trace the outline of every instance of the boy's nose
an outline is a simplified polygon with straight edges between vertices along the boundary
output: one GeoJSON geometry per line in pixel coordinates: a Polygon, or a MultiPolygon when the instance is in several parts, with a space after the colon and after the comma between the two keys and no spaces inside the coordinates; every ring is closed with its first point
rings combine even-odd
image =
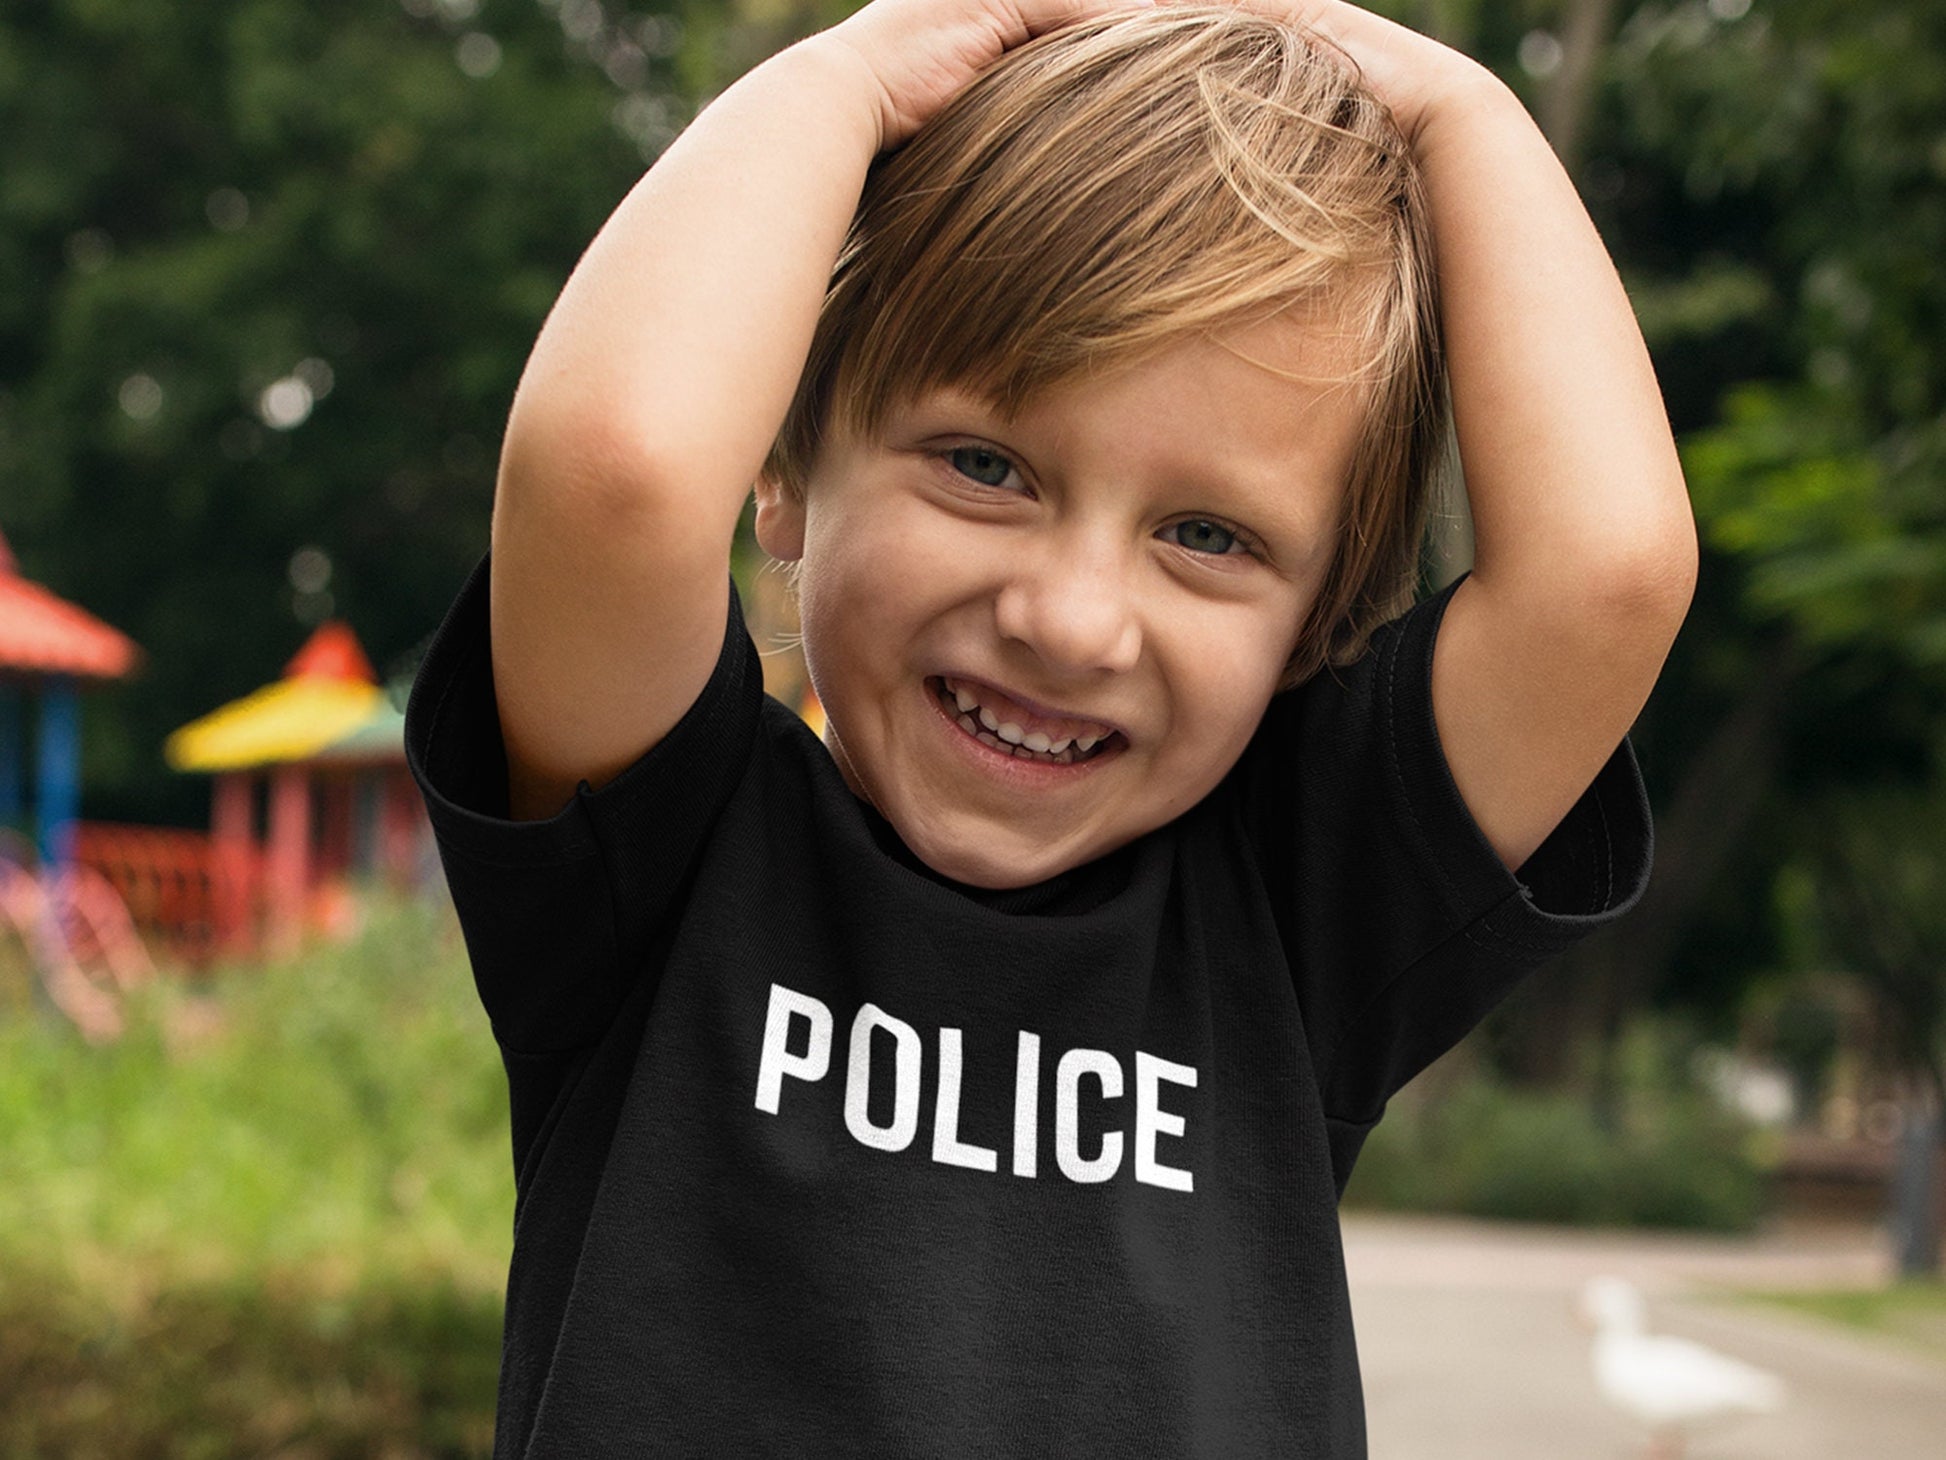
{"type": "Polygon", "coordinates": [[[1013,564],[994,604],[999,634],[1032,650],[1049,668],[1068,673],[1125,672],[1135,666],[1142,649],[1142,631],[1127,579],[1128,567],[1101,553],[1082,555],[1060,549],[1024,555],[1013,564]]]}

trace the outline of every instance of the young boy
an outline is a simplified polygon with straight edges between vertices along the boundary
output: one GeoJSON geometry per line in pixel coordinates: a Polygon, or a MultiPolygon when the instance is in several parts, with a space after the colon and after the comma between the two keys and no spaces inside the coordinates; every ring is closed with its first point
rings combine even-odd
{"type": "Polygon", "coordinates": [[[1335,1201],[1384,1102],[1541,960],[1625,909],[1647,876],[1647,813],[1625,736],[1685,611],[1695,564],[1688,505],[1654,381],[1622,292],[1572,189],[1513,97],[1463,57],[1344,4],[1120,11],[1090,0],[880,0],[727,90],[659,161],[590,247],[536,345],[506,435],[490,558],[456,605],[418,682],[408,734],[510,1083],[518,1191],[497,1454],[1362,1456],[1365,1432],[1335,1201]],[[796,566],[808,664],[829,719],[823,743],[762,692],[726,565],[752,482],[763,547],[796,566]],[[1409,611],[1428,482],[1442,448],[1446,369],[1478,547],[1472,575],[1409,611]]]}

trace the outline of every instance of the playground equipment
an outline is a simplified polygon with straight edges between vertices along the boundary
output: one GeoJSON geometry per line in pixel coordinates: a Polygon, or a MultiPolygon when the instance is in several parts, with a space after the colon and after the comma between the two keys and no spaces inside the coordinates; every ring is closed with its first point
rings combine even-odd
{"type": "Polygon", "coordinates": [[[347,881],[357,873],[407,884],[421,881],[428,859],[429,833],[417,793],[405,767],[402,714],[386,697],[356,636],[341,622],[321,624],[290,662],[282,678],[175,731],[164,746],[167,759],[178,770],[214,776],[209,851],[209,917],[217,951],[246,951],[256,946],[279,956],[294,950],[308,927],[342,932],[354,914],[347,881]],[[258,839],[259,801],[266,834],[258,839]],[[253,911],[261,902],[261,929],[253,911]]]}
{"type": "Polygon", "coordinates": [[[0,537],[0,944],[19,944],[44,1003],[66,1015],[91,1040],[111,1039],[122,1029],[121,994],[154,973],[151,948],[193,967],[222,955],[289,954],[307,931],[346,932],[356,922],[353,876],[421,886],[433,876],[430,831],[403,757],[403,715],[389,701],[351,629],[335,621],[317,628],[277,681],[178,730],[165,747],[172,766],[214,775],[212,831],[79,822],[79,683],[123,677],[136,665],[140,652],[126,636],[19,574],[4,537],[0,537]],[[21,769],[31,721],[37,754],[31,799],[21,769]]]}
{"type": "Polygon", "coordinates": [[[252,946],[233,933],[248,927],[259,870],[247,851],[218,847],[207,833],[179,828],[84,821],[78,824],[74,843],[76,864],[94,870],[122,899],[134,926],[157,954],[188,968],[204,967],[223,952],[248,953],[252,946]]]}
{"type": "Polygon", "coordinates": [[[0,534],[0,935],[18,939],[47,999],[93,1039],[108,1039],[120,1030],[118,992],[152,973],[153,967],[122,902],[99,874],[75,861],[79,783],[79,685],[124,677],[139,661],[139,650],[126,636],[21,574],[5,538],[0,534]],[[23,774],[29,706],[36,710],[36,769],[30,819],[23,774]],[[20,832],[31,821],[32,837],[20,832]]]}
{"type": "Polygon", "coordinates": [[[28,699],[38,698],[37,791],[34,807],[39,861],[54,868],[70,862],[79,795],[79,682],[118,679],[128,674],[139,660],[139,650],[126,636],[45,588],[22,577],[4,536],[0,536],[0,826],[22,821],[26,806],[21,775],[28,699]]]}

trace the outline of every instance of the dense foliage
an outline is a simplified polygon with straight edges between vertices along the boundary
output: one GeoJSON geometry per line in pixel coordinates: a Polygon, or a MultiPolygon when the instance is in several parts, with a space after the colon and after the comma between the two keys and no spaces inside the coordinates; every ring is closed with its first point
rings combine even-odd
{"type": "Polygon", "coordinates": [[[167,730],[276,675],[310,622],[346,614],[384,670],[402,671],[483,547],[498,434],[524,352],[580,248],[680,118],[673,98],[684,45],[709,51],[705,30],[654,10],[513,0],[381,0],[298,6],[266,0],[219,5],[67,1],[0,6],[0,133],[9,139],[0,217],[0,520],[25,568],[133,635],[149,654],[143,678],[99,696],[87,725],[88,815],[196,820],[203,788],[162,772],[159,745],[167,730]]]}
{"type": "MultiPolygon", "coordinates": [[[[1946,680],[1946,296],[1946,11],[1924,0],[1530,0],[1510,6],[1427,0],[1403,9],[1499,64],[1551,126],[1631,288],[1682,444],[1705,551],[1697,604],[1635,738],[1658,812],[1658,876],[1645,903],[1618,935],[1579,951],[1570,970],[1530,989],[1494,1030],[1512,1070],[1557,1079],[1585,1034],[1613,1043],[1631,1010],[1674,999],[1728,1025],[1754,984],[1797,968],[1853,972],[1888,1023],[1930,1014],[1895,1063],[1937,1083],[1942,1038],[1936,967],[1929,999],[1887,982],[1865,925],[1856,919],[1800,917],[1789,889],[1838,875],[1837,858],[1868,881],[1884,861],[1872,835],[1832,836],[1839,824],[1896,826],[1905,857],[1946,861],[1946,829],[1910,815],[1884,819],[1886,806],[1937,802],[1946,680]]],[[[1876,886],[1872,909],[1885,927],[1937,919],[1905,882],[1876,886]]]]}

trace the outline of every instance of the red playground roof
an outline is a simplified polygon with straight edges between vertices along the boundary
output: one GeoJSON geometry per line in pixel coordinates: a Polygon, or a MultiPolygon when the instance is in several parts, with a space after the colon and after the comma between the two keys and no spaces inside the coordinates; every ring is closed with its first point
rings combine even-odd
{"type": "Polygon", "coordinates": [[[0,535],[0,672],[13,671],[104,679],[120,678],[131,670],[141,654],[136,645],[123,634],[45,588],[20,576],[4,537],[0,535]]]}
{"type": "Polygon", "coordinates": [[[335,620],[322,623],[285,667],[286,679],[324,679],[376,684],[377,677],[359,641],[347,624],[335,620]]]}

